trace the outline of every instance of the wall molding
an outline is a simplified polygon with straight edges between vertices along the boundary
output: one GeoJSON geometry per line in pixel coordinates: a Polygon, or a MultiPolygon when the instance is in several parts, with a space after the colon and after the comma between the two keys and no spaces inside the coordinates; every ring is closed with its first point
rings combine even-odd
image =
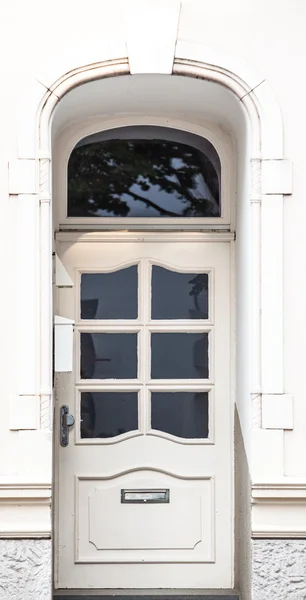
{"type": "Polygon", "coordinates": [[[261,402],[262,414],[262,429],[272,429],[293,430],[294,426],[294,400],[292,395],[282,394],[266,394],[262,396],[261,402]]]}
{"type": "Polygon", "coordinates": [[[43,539],[43,538],[47,539],[51,539],[51,528],[47,530],[39,529],[41,530],[28,529],[25,528],[21,529],[13,529],[11,530],[7,529],[4,531],[0,530],[0,539],[43,539]]]}
{"type": "Polygon", "coordinates": [[[283,160],[283,123],[280,108],[271,87],[262,73],[255,72],[248,64],[244,63],[238,58],[221,52],[217,48],[208,47],[204,44],[178,40],[176,50],[173,68],[173,73],[178,74],[197,77],[214,81],[229,88],[246,108],[251,124],[251,133],[250,137],[252,157],[273,160],[283,160]]]}
{"type": "MultiPolygon", "coordinates": [[[[252,488],[252,538],[306,538],[306,480],[288,479],[282,481],[253,483],[252,488]]],[[[0,539],[11,538],[51,538],[51,483],[32,483],[19,481],[17,482],[0,482],[0,539]]]]}
{"type": "Polygon", "coordinates": [[[266,195],[272,195],[276,194],[287,195],[292,195],[292,165],[291,161],[284,159],[280,160],[262,160],[262,193],[266,195]]]}
{"type": "Polygon", "coordinates": [[[252,498],[258,501],[278,500],[284,501],[289,499],[293,501],[301,499],[306,500],[306,480],[297,480],[288,478],[288,480],[277,482],[253,483],[252,488],[252,498]]]}
{"type": "Polygon", "coordinates": [[[2,498],[51,498],[51,484],[47,482],[43,483],[41,482],[5,481],[0,481],[0,503],[2,498]]]}
{"type": "Polygon", "coordinates": [[[252,537],[257,538],[306,538],[306,480],[299,480],[289,479],[287,480],[271,483],[254,483],[252,487],[252,537]]]}
{"type": "Polygon", "coordinates": [[[51,487],[50,483],[9,482],[0,482],[0,539],[13,538],[47,538],[51,537],[51,487]]]}

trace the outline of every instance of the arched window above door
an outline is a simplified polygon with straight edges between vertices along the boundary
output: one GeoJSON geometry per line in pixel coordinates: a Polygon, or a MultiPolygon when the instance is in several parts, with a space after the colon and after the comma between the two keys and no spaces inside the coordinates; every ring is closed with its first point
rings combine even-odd
{"type": "Polygon", "coordinates": [[[172,128],[151,126],[130,126],[104,131],[85,137],[75,146],[70,155],[68,163],[67,202],[67,218],[99,218],[105,222],[120,219],[174,219],[180,222],[184,219],[209,219],[222,217],[221,188],[221,165],[219,155],[210,141],[198,135],[172,128]]]}

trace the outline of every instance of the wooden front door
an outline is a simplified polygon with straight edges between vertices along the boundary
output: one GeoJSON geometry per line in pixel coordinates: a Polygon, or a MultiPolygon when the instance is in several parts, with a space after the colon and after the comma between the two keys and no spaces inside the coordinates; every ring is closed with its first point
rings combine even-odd
{"type": "Polygon", "coordinates": [[[233,476],[232,415],[230,385],[230,243],[201,242],[201,236],[166,234],[135,234],[121,238],[119,233],[112,236],[103,233],[95,242],[86,233],[80,242],[58,242],[57,252],[74,283],[74,287],[58,289],[56,301],[56,314],[75,320],[73,373],[59,374],[56,379],[56,439],[59,440],[60,407],[65,404],[75,419],[75,425],[70,428],[69,445],[63,448],[58,442],[57,475],[58,488],[55,525],[57,532],[56,565],[56,588],[231,588],[233,581],[232,537],[233,533],[232,481],[233,476]]]}

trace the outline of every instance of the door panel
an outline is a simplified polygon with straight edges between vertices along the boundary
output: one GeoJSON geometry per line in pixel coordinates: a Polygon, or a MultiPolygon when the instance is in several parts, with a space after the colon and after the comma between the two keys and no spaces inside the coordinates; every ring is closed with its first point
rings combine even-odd
{"type": "Polygon", "coordinates": [[[154,563],[158,561],[171,562],[194,561],[193,551],[197,546],[197,557],[201,560],[212,560],[213,556],[211,512],[213,482],[209,479],[191,480],[187,478],[179,478],[169,473],[165,474],[144,469],[138,469],[130,473],[123,473],[109,479],[77,479],[77,501],[80,511],[88,509],[88,519],[81,522],[76,555],[77,562],[114,562],[139,561],[139,552],[143,561],[154,563]],[[170,489],[169,503],[121,503],[121,490],[130,489],[141,490],[157,490],[170,489]],[[184,528],[181,522],[181,515],[185,515],[184,528]]]}
{"type": "Polygon", "coordinates": [[[56,588],[187,588],[232,587],[232,412],[230,398],[230,328],[229,243],[218,243],[145,241],[138,242],[59,243],[58,253],[75,284],[74,288],[59,289],[57,296],[57,314],[76,320],[74,339],[74,372],[57,376],[56,411],[57,428],[60,405],[67,404],[76,424],[71,431],[69,447],[58,449],[58,500],[57,504],[58,562],[56,588]]]}

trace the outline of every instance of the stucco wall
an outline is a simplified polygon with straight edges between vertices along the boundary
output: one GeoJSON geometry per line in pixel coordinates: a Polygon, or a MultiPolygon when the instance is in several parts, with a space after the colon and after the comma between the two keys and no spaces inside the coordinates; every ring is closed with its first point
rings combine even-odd
{"type": "Polygon", "coordinates": [[[253,556],[252,567],[253,591],[252,600],[304,600],[306,587],[306,540],[291,540],[253,540],[252,547],[253,556]]]}
{"type": "Polygon", "coordinates": [[[0,594],[1,600],[50,600],[51,596],[51,540],[27,539],[29,540],[10,539],[12,540],[0,540],[0,594]]]}

